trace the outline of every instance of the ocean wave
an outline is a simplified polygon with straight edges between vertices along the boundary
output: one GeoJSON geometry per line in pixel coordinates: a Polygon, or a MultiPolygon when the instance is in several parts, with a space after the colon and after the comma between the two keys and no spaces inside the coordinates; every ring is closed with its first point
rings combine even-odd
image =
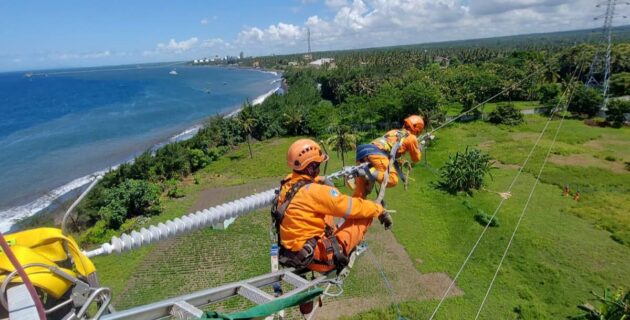
{"type": "Polygon", "coordinates": [[[263,70],[258,70],[259,72],[271,74],[275,76],[279,76],[279,73],[275,71],[263,70]]]}
{"type": "Polygon", "coordinates": [[[0,232],[8,232],[15,223],[23,219],[34,215],[49,207],[54,204],[56,200],[61,198],[66,195],[85,186],[91,182],[98,176],[103,174],[117,166],[105,170],[101,170],[89,175],[78,178],[64,185],[54,189],[45,195],[27,204],[11,208],[0,212],[0,232]]]}
{"type": "MultiPolygon", "coordinates": [[[[251,104],[254,105],[258,105],[263,103],[268,97],[282,89],[281,88],[280,86],[277,87],[259,96],[252,100],[251,104]]],[[[230,118],[236,116],[243,109],[239,107],[239,108],[236,109],[227,114],[226,117],[230,118]]]]}
{"type": "MultiPolygon", "coordinates": [[[[154,152],[168,144],[187,140],[191,138],[196,134],[203,128],[203,124],[197,124],[177,134],[162,142],[158,143],[151,147],[151,151],[154,152]]],[[[134,162],[131,159],[130,163],[134,162]]]]}

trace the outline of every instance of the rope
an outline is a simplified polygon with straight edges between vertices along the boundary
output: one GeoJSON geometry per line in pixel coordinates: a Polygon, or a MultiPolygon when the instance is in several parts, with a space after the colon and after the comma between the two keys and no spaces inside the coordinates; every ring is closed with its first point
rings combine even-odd
{"type": "MultiPolygon", "coordinates": [[[[514,230],[507,245],[505,249],[495,272],[488,288],[477,312],[475,319],[478,319],[487,299],[500,270],[514,239],[516,233],[519,228],[533,195],[536,188],[540,180],[541,175],[546,165],[551,152],[554,146],[563,123],[567,112],[563,112],[561,120],[558,126],[551,144],[548,149],[542,165],[539,171],[535,181],[531,189],[527,200],[520,215],[514,230]]],[[[567,104],[568,105],[572,98],[574,90],[571,90],[567,104]]]]}
{"type": "Polygon", "coordinates": [[[378,261],[373,253],[368,248],[368,254],[370,257],[370,259],[380,274],[382,278],[387,290],[389,294],[393,305],[394,305],[397,315],[397,319],[402,320],[407,318],[402,317],[401,314],[399,304],[395,296],[393,288],[381,265],[378,261]]]}
{"type": "MultiPolygon", "coordinates": [[[[484,228],[473,246],[453,279],[437,305],[429,319],[430,320],[434,319],[439,309],[452,289],[456,281],[457,280],[479,244],[481,240],[489,228],[491,223],[506,200],[507,199],[502,197],[496,209],[494,210],[493,214],[484,228]]],[[[534,145],[529,152],[526,158],[513,179],[506,192],[511,192],[512,188],[525,167],[542,138],[555,114],[555,112],[552,112],[536,141],[534,145]]],[[[556,108],[560,105],[561,101],[559,101],[556,108]]],[[[568,89],[562,94],[566,95],[568,89]]],[[[574,71],[574,73],[572,77],[576,76],[574,71]]]]}
{"type": "Polygon", "coordinates": [[[2,232],[0,232],[0,246],[15,269],[18,273],[27,289],[35,306],[37,310],[38,314],[40,320],[45,320],[46,316],[45,311],[37,293],[33,285],[25,271],[18,260],[13,253],[2,232]]]}

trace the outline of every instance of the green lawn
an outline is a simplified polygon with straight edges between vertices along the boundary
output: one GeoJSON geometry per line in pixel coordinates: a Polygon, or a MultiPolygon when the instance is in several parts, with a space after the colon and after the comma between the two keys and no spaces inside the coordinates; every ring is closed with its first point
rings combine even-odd
{"type": "MultiPolygon", "coordinates": [[[[630,130],[588,127],[576,120],[566,120],[553,153],[558,161],[549,162],[482,315],[483,319],[524,319],[563,318],[577,313],[576,305],[590,298],[590,291],[612,286],[630,287],[630,271],[627,267],[630,255],[630,223],[628,215],[630,184],[628,171],[611,171],[601,164],[617,166],[630,159],[630,130]],[[561,186],[566,184],[583,194],[580,203],[562,195],[561,186]],[[589,161],[583,163],[562,163],[562,158],[577,156],[589,161]],[[615,161],[603,160],[612,155],[615,161]],[[600,167],[589,167],[584,164],[594,164],[600,167]]],[[[95,259],[102,283],[114,289],[117,305],[126,307],[268,272],[268,211],[262,210],[239,220],[225,231],[207,229],[135,252],[95,259]]],[[[393,232],[421,273],[444,272],[453,276],[483,228],[473,218],[478,208],[491,215],[500,199],[495,193],[480,191],[471,196],[446,194],[434,187],[437,178],[433,170],[417,164],[409,191],[403,192],[401,186],[389,191],[386,197],[390,208],[397,210],[393,232]]],[[[465,294],[460,297],[447,299],[438,315],[439,319],[472,318],[475,314],[522,208],[559,121],[555,120],[512,191],[512,197],[498,214],[500,226],[488,231],[457,283],[465,294]]],[[[521,164],[547,119],[537,116],[527,116],[525,124],[515,127],[495,126],[480,122],[453,125],[439,131],[437,141],[426,154],[431,168],[438,169],[450,154],[470,146],[478,146],[503,164],[495,171],[486,189],[496,191],[505,191],[518,169],[513,164],[521,164]]],[[[253,143],[254,159],[249,159],[247,147],[243,145],[194,175],[199,184],[188,181],[182,185],[187,194],[185,198],[165,201],[165,213],[151,221],[162,221],[187,213],[203,189],[244,183],[270,177],[281,177],[287,173],[285,158],[287,148],[295,137],[253,143]]],[[[402,302],[402,315],[410,319],[428,318],[438,301],[402,302]]],[[[348,281],[347,294],[362,296],[353,292],[381,280],[371,276],[368,281],[355,272],[348,281]]],[[[392,308],[355,315],[357,319],[395,318],[392,308]]],[[[332,154],[329,172],[341,167],[339,160],[332,154]]]]}
{"type": "MultiPolygon", "coordinates": [[[[630,288],[630,271],[628,264],[630,255],[628,210],[630,204],[627,195],[630,190],[629,172],[615,173],[604,169],[548,163],[528,209],[481,316],[485,319],[537,319],[564,318],[577,312],[576,305],[591,298],[589,291],[618,286],[630,288]],[[582,199],[579,203],[561,196],[563,184],[581,187],[582,199]],[[612,240],[615,236],[627,245],[612,240]]],[[[453,277],[483,228],[473,218],[477,208],[491,215],[501,199],[491,192],[477,192],[472,196],[447,194],[432,187],[437,179],[430,171],[418,166],[413,175],[415,183],[407,193],[391,192],[387,196],[391,207],[396,209],[394,233],[413,259],[422,259],[423,263],[416,265],[421,272],[446,272],[453,277]]],[[[534,181],[533,173],[538,171],[559,121],[553,121],[534,155],[512,191],[512,196],[497,214],[501,226],[488,231],[456,284],[465,291],[464,296],[445,300],[437,319],[473,318],[483,297],[534,181]]],[[[438,168],[450,153],[471,146],[480,146],[504,164],[521,164],[546,121],[542,116],[526,117],[527,124],[513,128],[493,126],[479,122],[450,127],[438,133],[439,141],[428,153],[430,165],[438,168]]],[[[604,137],[629,143],[630,131],[588,127],[575,120],[565,121],[554,152],[560,154],[585,154],[593,157],[605,153],[613,153],[628,162],[627,146],[617,145],[617,149],[604,148],[597,150],[583,145],[604,137]]],[[[415,302],[409,301],[403,304],[403,316],[412,319],[428,318],[438,301],[415,302]]],[[[487,188],[494,191],[506,191],[518,168],[503,167],[495,171],[487,188]]],[[[356,319],[379,319],[385,316],[393,318],[392,309],[359,314],[356,319]]]]}

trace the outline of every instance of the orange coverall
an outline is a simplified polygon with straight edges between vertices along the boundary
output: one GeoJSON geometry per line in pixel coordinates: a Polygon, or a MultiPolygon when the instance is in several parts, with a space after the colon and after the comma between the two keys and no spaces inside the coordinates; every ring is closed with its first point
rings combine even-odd
{"type": "MultiPolygon", "coordinates": [[[[397,152],[396,158],[403,156],[407,151],[409,154],[413,163],[419,162],[421,158],[421,153],[417,138],[413,133],[407,133],[408,134],[403,140],[397,152]]],[[[376,154],[367,156],[367,160],[376,171],[375,179],[379,184],[383,181],[387,168],[390,164],[388,157],[381,154],[376,154]]],[[[387,132],[383,137],[376,139],[371,143],[389,154],[393,146],[397,141],[397,132],[402,130],[393,129],[387,132]]],[[[357,177],[355,180],[355,189],[352,197],[366,198],[371,183],[363,177],[357,177]]],[[[389,172],[389,176],[387,186],[389,188],[396,186],[398,182],[398,172],[392,167],[389,172]]],[[[365,159],[358,159],[360,163],[365,159]]]]}
{"type": "MultiPolygon", "coordinates": [[[[301,180],[310,180],[314,182],[302,187],[294,196],[286,210],[280,228],[280,237],[283,247],[294,252],[300,251],[306,242],[315,237],[319,237],[314,253],[314,259],[321,261],[333,261],[333,252],[326,252],[326,246],[322,241],[325,237],[325,229],[327,225],[333,228],[333,232],[346,256],[363,240],[364,236],[374,217],[378,217],[384,210],[382,206],[371,201],[347,196],[339,192],[336,188],[318,183],[318,179],[314,179],[307,175],[301,175],[294,172],[286,177],[280,192],[278,201],[279,205],[284,202],[286,194],[294,184],[301,180]],[[346,218],[344,222],[340,227],[335,229],[334,217],[346,218]]],[[[326,272],[332,270],[335,266],[312,263],[308,268],[318,272],[326,272]]]]}

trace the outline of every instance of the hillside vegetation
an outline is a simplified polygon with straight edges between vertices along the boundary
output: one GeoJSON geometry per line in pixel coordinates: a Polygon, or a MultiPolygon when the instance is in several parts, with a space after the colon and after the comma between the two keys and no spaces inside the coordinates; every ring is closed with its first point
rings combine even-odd
{"type": "MultiPolygon", "coordinates": [[[[408,114],[421,113],[426,119],[427,131],[493,97],[492,102],[470,112],[466,117],[436,132],[437,138],[424,155],[426,162],[415,166],[408,192],[400,186],[387,192],[388,205],[395,210],[393,235],[404,249],[402,254],[413,270],[399,273],[396,265],[384,264],[385,273],[406,293],[395,296],[405,318],[428,318],[438,301],[440,288],[404,287],[409,271],[453,277],[510,184],[547,121],[546,114],[521,115],[518,110],[568,108],[567,116],[517,235],[481,316],[490,319],[516,318],[521,319],[562,318],[578,313],[575,306],[591,298],[589,291],[630,286],[630,272],[627,267],[630,248],[629,191],[630,133],[618,116],[630,110],[629,104],[620,100],[608,119],[593,119],[603,98],[600,91],[583,85],[596,45],[584,44],[570,47],[546,47],[536,50],[513,47],[436,47],[430,50],[405,47],[344,52],[335,57],[336,62],[316,69],[302,65],[287,67],[291,55],[260,59],[264,66],[283,68],[289,92],[272,96],[256,107],[246,103],[235,118],[213,117],[193,139],[169,145],[110,172],[79,207],[74,229],[84,246],[101,243],[109,237],[274,186],[287,171],[284,152],[295,138],[305,136],[331,142],[329,172],[354,161],[353,144],[367,142],[399,124],[408,114]],[[491,176],[465,193],[440,189],[440,170],[452,155],[477,148],[495,161],[491,176]],[[571,196],[562,196],[566,186],[571,196]]],[[[239,219],[228,230],[204,230],[117,257],[100,257],[95,260],[103,283],[114,288],[116,305],[124,308],[267,272],[269,213],[262,211],[239,219]]],[[[456,283],[463,295],[447,299],[438,315],[440,319],[473,318],[512,232],[561,120],[557,116],[551,123],[489,231],[456,283]]],[[[380,285],[381,277],[364,258],[348,281],[344,301],[379,301],[373,304],[333,305],[343,314],[361,319],[394,318],[392,299],[380,285]]],[[[630,72],[630,43],[622,42],[613,47],[613,68],[616,75],[630,72]]],[[[374,246],[376,259],[387,263],[387,250],[374,246]]],[[[624,84],[616,84],[614,95],[626,94],[624,84]]]]}

